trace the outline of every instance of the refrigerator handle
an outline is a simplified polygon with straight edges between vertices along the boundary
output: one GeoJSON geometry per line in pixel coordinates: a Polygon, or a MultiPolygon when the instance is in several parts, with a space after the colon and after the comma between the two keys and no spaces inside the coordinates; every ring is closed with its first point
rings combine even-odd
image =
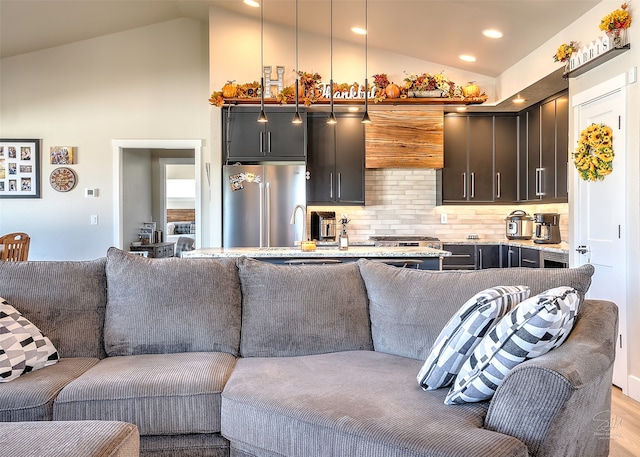
{"type": "Polygon", "coordinates": [[[264,247],[263,243],[264,237],[264,186],[261,181],[259,184],[259,247],[264,247]]]}
{"type": "Polygon", "coordinates": [[[270,183],[266,182],[265,187],[266,185],[265,194],[266,217],[264,218],[265,236],[265,241],[266,247],[270,247],[270,228],[271,206],[270,183]]]}

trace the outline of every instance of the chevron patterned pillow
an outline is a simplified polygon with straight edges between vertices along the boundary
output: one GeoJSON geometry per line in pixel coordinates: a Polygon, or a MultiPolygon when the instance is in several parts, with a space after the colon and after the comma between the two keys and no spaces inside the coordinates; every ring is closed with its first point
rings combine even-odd
{"type": "Polygon", "coordinates": [[[5,300],[0,297],[0,382],[8,382],[24,374],[56,363],[59,359],[57,351],[49,339],[41,333],[39,329],[28,320],[18,311],[5,300]]]}
{"type": "Polygon", "coordinates": [[[445,404],[457,404],[482,401],[491,398],[506,376],[520,363],[526,360],[540,356],[561,345],[572,330],[580,303],[579,296],[575,289],[568,287],[558,287],[546,291],[522,302],[500,320],[496,326],[485,336],[461,368],[445,400],[445,404]]]}

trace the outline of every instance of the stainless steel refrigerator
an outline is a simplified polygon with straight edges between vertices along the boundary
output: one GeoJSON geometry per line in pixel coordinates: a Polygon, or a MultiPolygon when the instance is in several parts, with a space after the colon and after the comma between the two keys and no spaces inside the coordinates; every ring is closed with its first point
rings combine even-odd
{"type": "Polygon", "coordinates": [[[223,166],[223,247],[261,247],[292,246],[303,239],[303,220],[307,217],[297,210],[295,226],[290,223],[292,213],[296,205],[305,205],[306,199],[305,165],[301,163],[288,164],[232,165],[223,166]]]}

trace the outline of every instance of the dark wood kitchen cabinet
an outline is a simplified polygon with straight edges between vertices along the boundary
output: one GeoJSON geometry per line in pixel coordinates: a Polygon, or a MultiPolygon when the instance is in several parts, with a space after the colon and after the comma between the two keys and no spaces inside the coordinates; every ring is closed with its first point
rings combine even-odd
{"type": "Polygon", "coordinates": [[[520,201],[535,201],[566,202],[568,198],[567,167],[568,157],[568,95],[566,91],[531,108],[520,114],[520,197],[520,201]]]}
{"type": "Polygon", "coordinates": [[[505,268],[518,267],[539,268],[541,265],[541,251],[538,249],[505,245],[501,246],[502,253],[501,255],[502,261],[502,267],[505,268]]]}
{"type": "Polygon", "coordinates": [[[444,243],[442,249],[451,252],[451,256],[443,257],[442,266],[443,270],[471,270],[493,268],[501,268],[500,255],[500,245],[496,244],[468,244],[464,243],[458,244],[454,243],[450,244],[444,243]]]}
{"type": "Polygon", "coordinates": [[[334,204],[347,205],[352,204],[363,205],[365,180],[364,166],[365,154],[365,131],[364,126],[361,122],[361,114],[336,112],[337,123],[332,125],[326,122],[328,114],[324,112],[315,112],[308,114],[307,195],[308,204],[334,204]]]}
{"type": "Polygon", "coordinates": [[[441,203],[482,203],[513,202],[517,200],[517,116],[478,115],[446,115],[444,122],[444,167],[441,173],[441,203]]]}
{"type": "Polygon", "coordinates": [[[292,120],[295,112],[295,107],[266,106],[265,110],[268,120],[265,124],[257,122],[261,107],[233,106],[224,108],[222,119],[223,158],[230,162],[277,160],[282,161],[304,161],[306,157],[306,123],[307,113],[305,108],[298,110],[303,120],[303,124],[292,124],[292,120]]]}

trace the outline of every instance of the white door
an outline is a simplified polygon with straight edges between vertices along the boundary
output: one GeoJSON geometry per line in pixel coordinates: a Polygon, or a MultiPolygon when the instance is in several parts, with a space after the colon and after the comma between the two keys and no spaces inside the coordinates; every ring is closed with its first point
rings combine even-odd
{"type": "Polygon", "coordinates": [[[627,361],[626,318],[627,292],[625,196],[625,177],[626,171],[624,115],[626,97],[623,90],[617,90],[606,95],[584,103],[576,107],[576,117],[574,137],[577,141],[582,130],[592,124],[603,124],[612,128],[614,157],[612,173],[601,181],[585,181],[580,179],[575,168],[571,167],[575,191],[573,201],[575,208],[573,212],[576,218],[571,246],[577,251],[572,255],[576,265],[591,263],[596,269],[587,297],[612,301],[619,306],[619,333],[616,345],[616,360],[614,368],[613,383],[627,392],[627,361]]]}

